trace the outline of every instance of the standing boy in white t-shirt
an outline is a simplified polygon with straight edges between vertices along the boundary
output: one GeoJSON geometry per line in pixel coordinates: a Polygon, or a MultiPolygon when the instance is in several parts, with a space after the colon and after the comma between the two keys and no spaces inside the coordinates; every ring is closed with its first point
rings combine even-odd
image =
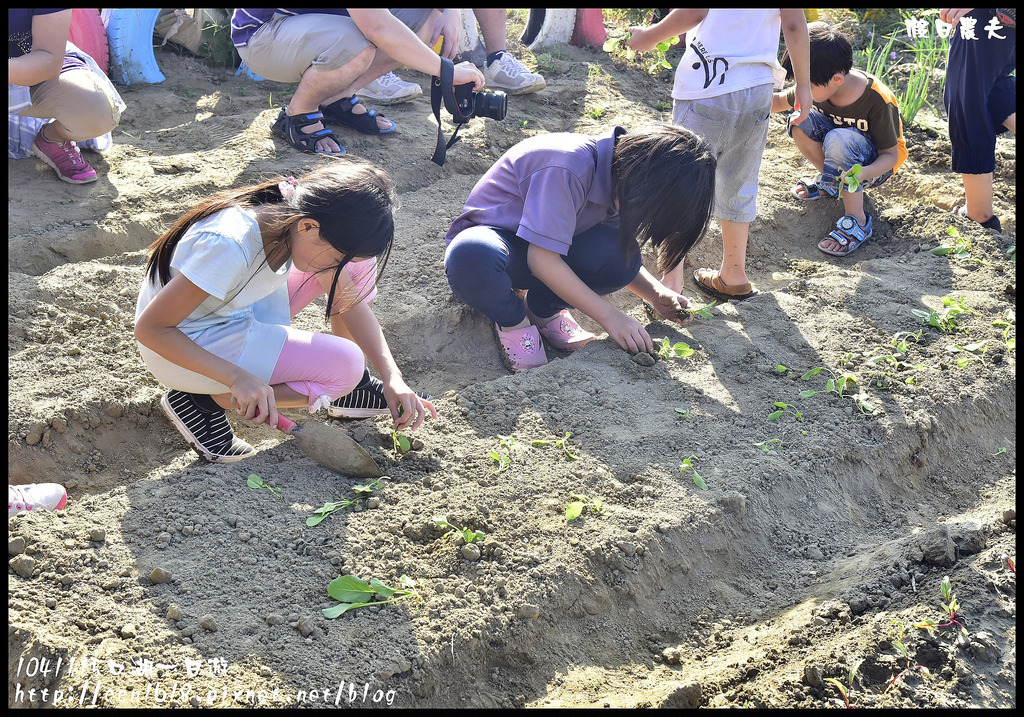
{"type": "MultiPolygon", "coordinates": [[[[794,67],[796,83],[796,118],[811,108],[807,23],[802,9],[673,9],[659,22],[647,28],[632,26],[628,46],[639,51],[650,50],[660,42],[686,32],[687,49],[677,67],[673,92],[673,122],[699,134],[710,143],[717,158],[714,216],[720,220],[723,242],[723,260],[720,270],[702,268],[692,272],[698,288],[721,301],[746,299],[756,294],[746,274],[745,263],[749,224],[755,219],[759,168],[767,138],[774,83],[781,68],[778,61],[780,28],[794,67]]],[[[664,276],[663,284],[679,293],[684,283],[683,263],[664,276]]]]}

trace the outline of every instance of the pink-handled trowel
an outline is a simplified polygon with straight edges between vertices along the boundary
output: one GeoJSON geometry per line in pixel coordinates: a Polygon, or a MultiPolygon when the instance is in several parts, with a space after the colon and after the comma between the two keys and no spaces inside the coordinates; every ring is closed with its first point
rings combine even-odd
{"type": "Polygon", "coordinates": [[[361,478],[381,477],[382,472],[371,456],[345,432],[316,421],[309,421],[299,426],[279,412],[277,429],[294,437],[299,448],[308,457],[319,465],[344,475],[361,478]]]}

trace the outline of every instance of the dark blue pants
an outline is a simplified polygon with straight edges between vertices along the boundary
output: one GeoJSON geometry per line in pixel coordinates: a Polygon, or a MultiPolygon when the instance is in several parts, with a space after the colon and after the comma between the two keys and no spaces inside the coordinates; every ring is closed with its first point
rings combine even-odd
{"type": "Polygon", "coordinates": [[[1009,75],[1015,68],[1015,28],[1002,27],[996,32],[1004,38],[990,37],[985,27],[995,17],[991,9],[977,9],[965,16],[977,19],[974,31],[976,39],[962,39],[960,24],[952,30],[943,99],[948,114],[952,156],[951,168],[955,172],[965,174],[987,174],[994,172],[996,136],[1007,129],[1001,125],[1005,119],[1015,112],[1015,77],[1009,75]]]}
{"type": "MultiPolygon", "coordinates": [[[[510,231],[484,226],[474,226],[459,233],[448,245],[445,256],[445,266],[449,284],[457,297],[501,326],[512,326],[523,321],[526,315],[522,301],[513,293],[514,289],[529,290],[527,300],[531,311],[537,316],[546,318],[572,307],[530,272],[527,263],[528,243],[510,231]]],[[[635,279],[642,265],[640,248],[634,242],[627,252],[620,244],[617,225],[600,224],[575,236],[567,255],[562,258],[572,271],[594,292],[603,296],[624,288],[635,279]]]]}

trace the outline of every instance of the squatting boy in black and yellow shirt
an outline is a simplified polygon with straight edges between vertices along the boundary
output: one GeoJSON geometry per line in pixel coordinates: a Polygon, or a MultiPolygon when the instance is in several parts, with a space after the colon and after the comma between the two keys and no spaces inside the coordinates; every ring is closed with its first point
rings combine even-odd
{"type": "MultiPolygon", "coordinates": [[[[891,90],[875,77],[852,66],[853,56],[852,46],[845,35],[825,23],[816,22],[809,24],[811,92],[814,106],[806,117],[789,126],[789,131],[801,152],[819,171],[818,177],[801,179],[790,191],[797,200],[808,201],[827,196],[835,197],[842,190],[845,215],[838,220],[835,229],[817,245],[819,249],[831,255],[844,256],[852,252],[872,235],[872,217],[864,212],[863,189],[875,187],[886,181],[906,159],[907,151],[897,99],[891,90]]],[[[794,90],[774,94],[773,112],[793,109],[794,90]]],[[[790,73],[788,57],[782,63],[790,73]]]]}

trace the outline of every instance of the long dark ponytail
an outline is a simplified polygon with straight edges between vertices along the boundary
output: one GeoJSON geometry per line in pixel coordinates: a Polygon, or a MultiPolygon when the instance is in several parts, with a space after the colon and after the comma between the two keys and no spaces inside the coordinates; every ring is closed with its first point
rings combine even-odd
{"type": "Polygon", "coordinates": [[[345,257],[339,265],[333,268],[334,276],[328,296],[327,311],[329,318],[333,306],[338,279],[343,268],[353,258],[377,257],[376,273],[379,278],[389,257],[394,235],[394,215],[397,201],[393,179],[385,170],[372,162],[346,154],[295,180],[285,198],[281,190],[284,177],[272,178],[261,183],[218,193],[177,220],[170,229],[150,245],[146,273],[150,280],[164,285],[170,281],[170,265],[174,250],[181,238],[195,223],[227,208],[280,204],[289,210],[280,213],[276,224],[268,230],[275,239],[284,236],[289,227],[304,216],[319,222],[321,237],[345,257]]]}

